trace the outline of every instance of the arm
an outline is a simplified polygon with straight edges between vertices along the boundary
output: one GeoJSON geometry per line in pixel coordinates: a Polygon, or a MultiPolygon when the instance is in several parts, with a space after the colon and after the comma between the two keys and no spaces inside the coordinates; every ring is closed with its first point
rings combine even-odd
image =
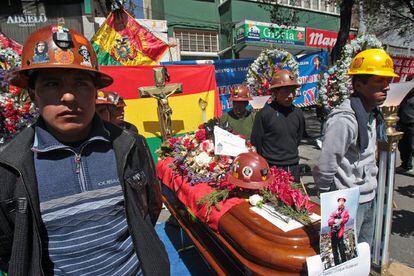
{"type": "Polygon", "coordinates": [[[264,128],[262,118],[262,112],[259,112],[256,116],[254,121],[251,135],[250,139],[253,146],[255,146],[257,153],[262,154],[262,142],[264,134],[264,128]]]}
{"type": "Polygon", "coordinates": [[[155,225],[162,208],[161,189],[159,181],[156,176],[154,163],[152,157],[150,153],[149,147],[144,138],[140,136],[143,146],[145,161],[143,166],[143,170],[148,177],[147,193],[148,211],[152,223],[155,225]]]}
{"type": "Polygon", "coordinates": [[[335,222],[336,212],[337,211],[335,211],[331,213],[328,221],[328,224],[331,228],[335,222]]]}
{"type": "Polygon", "coordinates": [[[319,190],[324,191],[329,191],[332,184],[340,162],[341,162],[349,147],[356,136],[356,130],[357,126],[352,122],[350,118],[342,117],[336,120],[332,120],[328,122],[326,132],[324,138],[322,150],[318,164],[315,167],[313,171],[313,175],[315,183],[319,190]]]}
{"type": "Polygon", "coordinates": [[[348,210],[345,209],[342,215],[341,221],[341,225],[344,225],[348,222],[349,218],[349,214],[348,210]]]}
{"type": "Polygon", "coordinates": [[[299,146],[302,139],[306,130],[305,119],[302,111],[300,109],[298,114],[299,116],[299,126],[297,134],[297,145],[299,146]]]}

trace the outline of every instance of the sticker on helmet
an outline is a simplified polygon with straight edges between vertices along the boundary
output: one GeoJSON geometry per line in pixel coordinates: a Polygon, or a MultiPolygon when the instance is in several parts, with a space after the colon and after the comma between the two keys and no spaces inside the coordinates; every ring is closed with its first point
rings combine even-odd
{"type": "Polygon", "coordinates": [[[72,64],[74,60],[74,55],[72,51],[70,49],[64,50],[57,48],[54,52],[55,61],[58,63],[67,64],[72,64]]]}
{"type": "Polygon", "coordinates": [[[365,58],[361,57],[359,58],[355,58],[351,66],[353,69],[357,69],[361,67],[363,63],[364,59],[365,58]]]}
{"type": "Polygon", "coordinates": [[[245,178],[246,178],[250,179],[253,173],[253,169],[249,166],[245,166],[244,168],[243,166],[242,173],[245,178]]]}
{"type": "Polygon", "coordinates": [[[393,69],[393,63],[391,59],[387,58],[385,61],[385,68],[389,68],[393,69]]]}
{"type": "Polygon", "coordinates": [[[92,67],[90,56],[90,53],[85,45],[81,45],[83,46],[80,46],[78,52],[82,57],[83,61],[80,64],[84,66],[92,67]]]}
{"type": "Polygon", "coordinates": [[[233,171],[237,171],[240,166],[239,162],[237,160],[233,165],[233,171]]]}
{"type": "Polygon", "coordinates": [[[38,41],[35,46],[34,50],[34,54],[32,58],[32,62],[33,64],[44,63],[51,61],[50,60],[48,53],[48,45],[46,41],[38,41]]]}

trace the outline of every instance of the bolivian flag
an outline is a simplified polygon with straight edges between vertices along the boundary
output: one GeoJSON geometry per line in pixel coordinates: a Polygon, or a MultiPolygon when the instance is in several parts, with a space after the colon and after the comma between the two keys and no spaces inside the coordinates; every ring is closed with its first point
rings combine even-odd
{"type": "Polygon", "coordinates": [[[110,13],[106,20],[95,34],[91,41],[98,58],[99,65],[153,65],[158,64],[158,62],[168,48],[170,46],[154,35],[144,27],[137,23],[137,21],[122,8],[110,13]]]}
{"type": "MultiPolygon", "coordinates": [[[[172,115],[173,133],[178,134],[184,133],[196,130],[200,124],[204,121],[221,115],[221,107],[215,77],[215,70],[213,65],[170,65],[166,67],[170,76],[170,81],[166,84],[182,84],[183,92],[179,94],[173,95],[168,98],[169,104],[173,111],[172,115]],[[207,102],[205,110],[201,109],[200,100],[207,102]]],[[[124,98],[127,106],[125,108],[125,120],[135,125],[138,129],[140,134],[146,137],[152,152],[159,147],[161,141],[160,137],[161,135],[160,126],[157,113],[157,100],[153,98],[139,98],[138,88],[145,86],[154,86],[154,75],[153,70],[154,66],[101,66],[100,69],[114,78],[114,83],[103,90],[116,92],[124,98]]]]}

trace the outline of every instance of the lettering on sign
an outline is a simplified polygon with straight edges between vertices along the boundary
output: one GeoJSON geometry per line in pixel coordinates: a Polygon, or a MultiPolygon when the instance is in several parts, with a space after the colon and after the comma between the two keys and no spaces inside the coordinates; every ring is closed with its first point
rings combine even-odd
{"type": "Polygon", "coordinates": [[[33,13],[27,11],[23,11],[23,14],[17,15],[12,15],[8,16],[7,20],[7,24],[17,24],[21,27],[35,26],[35,24],[43,23],[47,23],[47,19],[46,14],[42,13],[38,15],[32,14],[33,13]]]}
{"type": "MultiPolygon", "coordinates": [[[[326,48],[333,48],[337,40],[338,33],[336,32],[315,29],[311,28],[307,28],[306,31],[306,45],[311,47],[326,48]]],[[[350,34],[349,39],[353,39],[354,37],[355,36],[351,35],[350,34]]]]}

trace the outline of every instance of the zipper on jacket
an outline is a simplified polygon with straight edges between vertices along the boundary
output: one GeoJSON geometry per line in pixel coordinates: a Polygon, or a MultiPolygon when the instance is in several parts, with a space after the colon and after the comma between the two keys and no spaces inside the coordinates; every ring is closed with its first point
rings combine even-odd
{"type": "Polygon", "coordinates": [[[81,191],[83,192],[87,191],[87,188],[86,181],[82,165],[82,153],[83,149],[90,143],[86,143],[80,148],[79,152],[77,152],[71,148],[67,149],[69,150],[75,154],[75,172],[78,176],[78,180],[80,184],[81,191]]]}

